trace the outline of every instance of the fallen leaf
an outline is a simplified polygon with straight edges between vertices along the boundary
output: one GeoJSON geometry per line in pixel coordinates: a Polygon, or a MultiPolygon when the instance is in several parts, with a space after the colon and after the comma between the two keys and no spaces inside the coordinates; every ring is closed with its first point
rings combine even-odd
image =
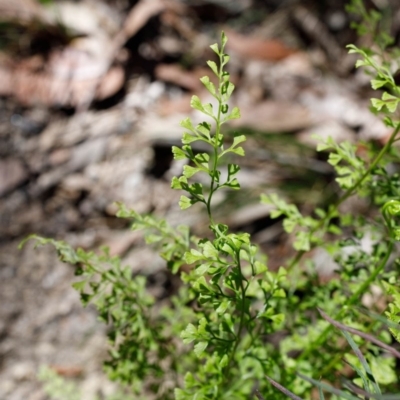
{"type": "Polygon", "coordinates": [[[313,119],[311,114],[307,108],[294,103],[279,101],[268,100],[250,107],[248,106],[240,106],[241,118],[237,120],[233,120],[230,124],[234,127],[245,127],[264,132],[286,132],[295,131],[309,127],[313,124],[313,119]]]}
{"type": "Polygon", "coordinates": [[[116,66],[109,69],[107,73],[103,76],[97,88],[96,89],[96,93],[95,98],[98,100],[102,100],[107,98],[111,96],[117,92],[121,89],[125,81],[125,74],[123,68],[120,66],[116,66]]]}
{"type": "Polygon", "coordinates": [[[269,61],[278,61],[283,59],[296,52],[296,49],[290,48],[280,41],[276,39],[263,39],[252,36],[246,36],[226,28],[225,32],[228,38],[227,48],[228,52],[232,52],[243,58],[259,59],[269,61]]]}
{"type": "Polygon", "coordinates": [[[176,114],[189,114],[192,110],[190,105],[190,101],[192,96],[189,94],[181,97],[177,99],[170,99],[164,98],[159,101],[157,105],[157,113],[161,116],[166,116],[176,114]]]}
{"type": "Polygon", "coordinates": [[[192,91],[196,91],[200,89],[202,85],[197,74],[183,69],[180,65],[176,64],[159,64],[155,70],[155,75],[157,79],[168,82],[173,83],[184,88],[192,91]]]}
{"type": "Polygon", "coordinates": [[[81,376],[83,373],[83,368],[78,366],[69,366],[53,365],[50,367],[57,375],[62,376],[68,378],[72,378],[81,376]]]}
{"type": "Polygon", "coordinates": [[[87,54],[69,47],[62,51],[54,52],[47,63],[42,60],[41,68],[36,56],[31,63],[27,59],[20,63],[4,62],[0,63],[0,95],[7,96],[11,95],[24,105],[42,104],[49,106],[68,106],[77,107],[94,99],[103,99],[112,95],[120,89],[124,82],[124,72],[121,66],[112,67],[105,73],[103,72],[106,67],[103,60],[94,59],[87,54]]]}

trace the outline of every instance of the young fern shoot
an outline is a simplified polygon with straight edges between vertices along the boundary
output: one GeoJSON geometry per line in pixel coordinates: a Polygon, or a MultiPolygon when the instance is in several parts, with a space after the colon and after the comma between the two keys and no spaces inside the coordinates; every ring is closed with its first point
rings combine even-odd
{"type": "Polygon", "coordinates": [[[191,106],[211,119],[215,124],[215,130],[212,134],[212,125],[205,121],[194,127],[189,117],[181,121],[181,126],[186,129],[182,137],[183,148],[171,147],[176,160],[187,159],[195,166],[185,165],[181,178],[174,177],[171,185],[173,189],[182,189],[188,192],[191,198],[182,195],[179,203],[182,210],[198,202],[202,202],[206,206],[212,229],[216,226],[213,220],[211,206],[212,198],[216,191],[225,187],[239,190],[240,186],[235,176],[241,168],[234,164],[228,164],[228,173],[226,182],[221,183],[221,172],[218,168],[221,158],[231,152],[243,156],[244,152],[243,148],[237,145],[246,140],[244,135],[235,137],[232,145],[228,149],[224,148],[224,138],[220,127],[226,122],[232,119],[240,118],[240,110],[235,106],[230,113],[228,102],[234,90],[234,84],[229,80],[230,76],[224,69],[229,60],[229,56],[223,52],[227,41],[226,35],[222,32],[220,49],[217,44],[210,46],[219,58],[219,66],[213,61],[208,61],[209,66],[218,80],[217,89],[208,76],[204,76],[201,81],[209,92],[217,101],[217,108],[215,112],[212,103],[203,104],[197,96],[192,96],[191,106]],[[204,172],[210,176],[210,189],[207,194],[203,194],[203,185],[199,183],[188,184],[188,180],[200,172],[204,172]],[[211,159],[208,153],[195,154],[191,146],[195,141],[203,141],[211,147],[211,159]]]}
{"type": "Polygon", "coordinates": [[[199,319],[197,326],[189,324],[181,335],[185,343],[195,342],[194,352],[203,361],[195,377],[190,371],[185,377],[186,387],[175,391],[176,399],[192,399],[194,394],[202,395],[206,398],[219,399],[243,398],[250,393],[253,383],[243,378],[248,375],[243,368],[258,369],[257,375],[265,373],[266,363],[266,354],[260,340],[260,334],[266,330],[262,322],[263,317],[277,324],[283,321],[283,315],[273,311],[273,298],[283,297],[286,293],[279,287],[279,282],[285,279],[285,271],[281,270],[277,275],[267,272],[267,266],[256,258],[257,248],[251,242],[247,233],[235,234],[228,232],[228,226],[214,222],[212,211],[212,198],[217,191],[223,188],[239,189],[240,185],[236,177],[241,168],[235,164],[227,164],[226,180],[223,181],[220,166],[222,158],[231,152],[243,157],[244,151],[240,144],[246,140],[245,136],[236,136],[231,145],[226,147],[221,127],[227,121],[240,117],[239,109],[235,106],[230,112],[228,103],[234,89],[228,72],[224,69],[229,59],[224,50],[227,40],[226,36],[222,32],[220,48],[217,44],[210,46],[218,56],[219,64],[208,60],[208,64],[218,81],[217,88],[207,76],[200,79],[207,89],[217,102],[216,110],[211,103],[203,104],[197,96],[193,96],[191,106],[205,115],[213,122],[214,126],[205,121],[194,127],[189,117],[180,123],[185,130],[182,140],[183,148],[173,147],[174,159],[188,159],[190,164],[184,167],[182,176],[172,178],[172,188],[186,191],[189,196],[182,195],[179,203],[181,208],[185,209],[196,203],[203,203],[208,213],[210,228],[214,235],[214,240],[205,239],[199,240],[194,247],[183,256],[187,264],[194,264],[194,270],[188,274],[183,276],[183,280],[190,285],[202,309],[203,318],[199,319]],[[211,181],[207,191],[201,183],[189,183],[197,173],[206,173],[211,181]],[[208,153],[195,154],[191,144],[197,141],[203,141],[209,145],[211,157],[208,153]],[[263,356],[253,365],[257,353],[263,356]],[[252,362],[244,362],[245,356],[252,362]],[[259,301],[258,309],[253,305],[259,301]]]}

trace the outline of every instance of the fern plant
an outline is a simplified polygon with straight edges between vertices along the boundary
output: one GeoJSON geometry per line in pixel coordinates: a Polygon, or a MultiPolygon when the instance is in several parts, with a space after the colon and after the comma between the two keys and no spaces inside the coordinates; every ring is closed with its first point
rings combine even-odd
{"type": "MultiPolygon", "coordinates": [[[[225,52],[227,37],[222,32],[220,45],[210,46],[219,60],[207,62],[217,81],[204,76],[201,81],[215,100],[214,104],[204,103],[194,95],[190,105],[205,116],[205,121],[195,126],[189,118],[182,121],[182,147],[172,147],[175,160],[187,160],[181,176],[173,178],[171,188],[185,192],[178,203],[183,211],[197,203],[203,206],[209,227],[209,236],[201,238],[193,236],[187,226],[173,226],[150,215],[143,216],[119,204],[118,217],[133,219],[132,229],[144,229],[147,243],[158,249],[170,271],[181,278],[181,287],[168,300],[161,303],[147,291],[145,276],[136,275],[116,257],[110,257],[107,248],[98,253],[75,250],[64,242],[32,236],[38,245],[52,244],[63,261],[76,265],[77,282],[72,286],[80,292],[83,304],[93,303],[97,308],[101,319],[109,326],[110,356],[104,365],[110,377],[130,387],[137,398],[150,399],[204,400],[264,398],[271,399],[308,397],[312,386],[317,386],[321,400],[326,391],[339,398],[357,399],[357,394],[366,393],[372,398],[383,398],[381,387],[399,391],[393,353],[383,354],[376,346],[387,349],[392,339],[385,327],[398,339],[399,292],[397,282],[396,242],[400,237],[400,228],[397,221],[400,211],[398,176],[388,167],[400,159],[395,143],[400,127],[395,115],[400,92],[385,61],[376,61],[389,42],[382,39],[376,41],[383,47],[376,54],[350,45],[350,51],[360,54],[363,59],[356,65],[372,67],[374,88],[385,89],[380,99],[371,101],[376,110],[385,112],[385,122],[394,129],[385,146],[378,151],[371,145],[366,156],[359,156],[355,145],[328,140],[320,144],[318,150],[329,152],[328,162],[336,169],[338,189],[342,193],[334,203],[316,210],[313,215],[303,215],[300,208],[275,194],[263,195],[261,202],[275,205],[271,218],[282,217],[284,230],[292,236],[296,255],[274,271],[268,268],[267,259],[252,242],[249,234],[232,232],[229,227],[215,220],[213,209],[213,198],[218,191],[241,189],[238,177],[241,167],[231,161],[245,154],[242,144],[246,139],[244,135],[237,135],[230,141],[224,136],[223,125],[229,120],[240,117],[239,108],[229,105],[234,86],[226,69],[229,57],[225,52]],[[337,276],[322,284],[312,265],[306,268],[303,256],[315,247],[326,248],[338,265],[337,276]],[[386,295],[387,309],[384,316],[371,317],[359,310],[363,296],[369,293],[371,285],[380,286],[386,295]],[[353,195],[367,198],[378,219],[372,223],[365,215],[347,215],[340,212],[340,205],[353,195]],[[318,381],[342,370],[344,356],[358,375],[342,390],[318,381]],[[367,235],[373,240],[368,252],[362,247],[362,238],[367,235]],[[209,149],[198,152],[195,143],[199,141],[209,149]],[[209,180],[207,185],[196,179],[200,173],[209,180]],[[343,336],[355,354],[344,346],[343,336]],[[350,333],[358,335],[357,339],[351,338],[350,333]]],[[[365,11],[360,0],[354,0],[350,11],[357,11],[370,24],[378,19],[365,11]]]]}
{"type": "Polygon", "coordinates": [[[182,138],[182,148],[172,147],[175,160],[186,159],[190,162],[184,166],[182,176],[173,178],[171,188],[186,191],[188,195],[182,195],[178,205],[184,210],[196,203],[202,203],[207,211],[211,236],[207,238],[190,237],[187,226],[171,227],[164,221],[157,221],[151,216],[142,216],[120,204],[118,217],[134,219],[133,229],[146,228],[146,242],[159,245],[162,255],[171,271],[180,274],[184,286],[171,300],[168,308],[160,307],[146,291],[145,278],[140,276],[132,277],[129,267],[122,267],[118,257],[110,257],[106,248],[100,255],[80,249],[75,251],[63,242],[35,237],[38,244],[52,243],[56,248],[62,260],[78,265],[76,272],[82,279],[73,285],[80,293],[84,304],[91,302],[98,308],[100,318],[111,326],[108,336],[112,347],[110,360],[105,363],[110,376],[132,386],[136,393],[153,393],[156,398],[245,399],[252,393],[257,377],[260,385],[266,386],[262,377],[276,365],[267,357],[272,348],[262,338],[282,327],[285,315],[278,310],[278,302],[287,295],[281,285],[286,279],[286,272],[283,268],[276,272],[270,272],[248,233],[232,233],[227,226],[214,220],[211,200],[217,191],[229,189],[238,190],[240,186],[237,178],[240,168],[237,164],[228,163],[225,171],[220,170],[221,161],[231,154],[243,156],[244,151],[240,144],[245,141],[244,135],[236,136],[230,144],[226,145],[221,128],[228,120],[241,117],[238,107],[230,109],[229,102],[234,86],[225,67],[229,59],[224,50],[228,38],[222,33],[220,45],[211,46],[218,58],[218,64],[212,61],[207,62],[218,81],[217,86],[206,76],[201,81],[216,101],[216,106],[203,103],[194,95],[191,102],[193,108],[202,112],[209,119],[195,126],[188,117],[181,124],[185,131],[182,138]],[[191,145],[197,141],[205,142],[210,148],[209,152],[197,153],[191,145]],[[193,179],[199,172],[209,177],[209,186],[205,187],[193,179]],[[182,264],[191,265],[189,272],[179,271],[182,264]],[[182,343],[176,343],[180,335],[182,343]]]}

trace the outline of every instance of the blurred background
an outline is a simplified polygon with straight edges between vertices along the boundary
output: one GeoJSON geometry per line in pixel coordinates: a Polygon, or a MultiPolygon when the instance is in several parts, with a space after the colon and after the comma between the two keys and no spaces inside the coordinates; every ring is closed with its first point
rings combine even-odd
{"type": "MultiPolygon", "coordinates": [[[[140,212],[152,212],[174,223],[187,223],[199,236],[207,227],[202,209],[195,206],[181,214],[176,203],[181,193],[169,190],[171,177],[180,173],[182,165],[172,159],[170,147],[179,144],[182,132],[178,121],[188,116],[199,122],[201,117],[189,108],[190,97],[195,94],[205,101],[208,97],[198,78],[210,73],[205,62],[215,57],[209,46],[219,40],[221,29],[228,35],[229,70],[237,88],[231,102],[241,108],[242,117],[226,127],[227,138],[238,131],[247,134],[246,157],[235,161],[243,167],[239,178],[243,191],[224,194],[215,199],[217,218],[234,229],[247,231],[269,256],[272,269],[290,254],[290,244],[279,222],[269,219],[269,207],[259,204],[259,194],[277,190],[307,213],[338,195],[332,170],[316,152],[314,134],[339,140],[366,140],[382,146],[389,133],[378,117],[368,111],[371,94],[368,76],[354,68],[355,58],[347,54],[345,46],[350,43],[369,45],[369,37],[358,38],[350,26],[352,18],[345,12],[345,0],[75,0],[0,0],[0,398],[6,400],[43,400],[47,398],[37,375],[41,366],[46,366],[59,376],[76,381],[84,393],[84,400],[113,393],[116,389],[101,373],[101,363],[107,355],[105,327],[97,322],[94,309],[82,309],[78,296],[72,288],[74,268],[58,262],[52,248],[35,250],[29,245],[22,250],[17,249],[18,243],[31,232],[53,237],[87,249],[108,245],[112,254],[120,254],[135,272],[149,276],[149,291],[166,297],[173,281],[160,258],[144,246],[141,234],[129,231],[129,223],[116,218],[114,201],[121,201],[140,212]]],[[[392,23],[391,33],[398,43],[400,31],[400,6],[396,0],[365,0],[366,5],[383,12],[383,24],[392,23]]],[[[326,265],[326,255],[312,253],[315,264],[326,265]]],[[[349,205],[359,209],[363,204],[349,205]]]]}

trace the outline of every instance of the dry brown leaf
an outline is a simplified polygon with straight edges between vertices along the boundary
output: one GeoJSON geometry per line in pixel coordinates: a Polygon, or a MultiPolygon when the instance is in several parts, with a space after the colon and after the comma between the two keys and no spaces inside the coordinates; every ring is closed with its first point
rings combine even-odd
{"type": "MultiPolygon", "coordinates": [[[[157,79],[167,82],[175,84],[190,91],[192,94],[185,95],[184,95],[177,99],[169,99],[165,98],[160,100],[157,106],[157,113],[162,116],[167,116],[176,113],[182,113],[186,114],[191,111],[190,100],[193,92],[199,95],[204,91],[204,87],[199,78],[209,74],[209,70],[202,67],[195,68],[194,70],[190,71],[184,69],[178,64],[159,64],[155,70],[155,75],[157,79]]],[[[216,86],[218,83],[216,77],[211,75],[211,79],[216,86]]]]}
{"type": "Polygon", "coordinates": [[[269,100],[250,107],[241,106],[241,118],[232,122],[233,127],[246,127],[260,131],[267,132],[289,132],[307,128],[313,124],[313,119],[308,109],[297,104],[286,102],[269,100]]]}
{"type": "Polygon", "coordinates": [[[117,66],[110,68],[108,72],[102,77],[99,84],[96,89],[96,93],[95,98],[98,100],[102,100],[107,98],[111,96],[117,92],[123,86],[125,79],[125,74],[123,68],[120,66],[117,66]]]}
{"type": "Polygon", "coordinates": [[[46,73],[32,73],[28,71],[19,69],[12,71],[0,67],[0,95],[13,95],[21,104],[26,105],[41,104],[49,106],[77,107],[82,104],[90,102],[92,98],[91,93],[96,88],[96,93],[94,97],[98,99],[103,99],[112,95],[121,88],[124,81],[124,73],[121,67],[114,67],[103,76],[98,86],[98,77],[84,80],[58,78],[46,73]]]}
{"type": "Polygon", "coordinates": [[[50,367],[57,375],[62,376],[68,378],[72,378],[81,376],[83,373],[83,368],[79,366],[69,366],[53,365],[50,367]]]}
{"type": "Polygon", "coordinates": [[[120,89],[124,82],[124,73],[122,67],[118,66],[113,67],[103,75],[104,61],[91,58],[88,54],[67,47],[63,52],[53,52],[48,62],[44,64],[44,60],[37,57],[26,59],[19,63],[13,63],[9,61],[3,61],[0,65],[0,95],[6,96],[11,95],[24,105],[41,104],[49,106],[55,105],[62,106],[71,106],[75,107],[91,101],[93,91],[95,99],[103,99],[112,95],[120,89]]]}
{"type": "Polygon", "coordinates": [[[245,36],[227,28],[225,32],[228,38],[227,49],[243,58],[248,58],[272,61],[278,61],[283,59],[296,52],[296,49],[290,48],[280,41],[276,39],[262,39],[252,36],[245,36]]]}
{"type": "MultiPolygon", "coordinates": [[[[195,92],[196,91],[201,90],[203,86],[199,79],[204,76],[209,74],[209,70],[205,68],[197,68],[192,71],[188,71],[183,68],[178,64],[159,64],[155,70],[155,74],[157,79],[168,82],[173,83],[184,88],[195,92]]],[[[214,84],[217,83],[215,79],[214,84]]]]}
{"type": "Polygon", "coordinates": [[[155,70],[155,75],[157,79],[161,80],[166,82],[173,83],[186,89],[193,91],[199,90],[201,88],[201,84],[198,79],[197,75],[192,72],[183,69],[180,65],[176,64],[159,64],[155,70]]]}
{"type": "Polygon", "coordinates": [[[187,94],[177,99],[161,99],[157,105],[157,113],[161,116],[166,116],[176,114],[186,114],[190,113],[192,109],[190,105],[191,95],[187,94]]]}

